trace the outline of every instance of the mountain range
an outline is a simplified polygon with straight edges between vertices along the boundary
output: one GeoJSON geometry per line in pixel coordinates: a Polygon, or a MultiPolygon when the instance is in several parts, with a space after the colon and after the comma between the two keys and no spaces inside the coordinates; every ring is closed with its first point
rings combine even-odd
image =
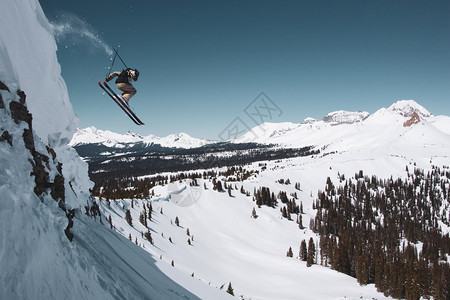
{"type": "Polygon", "coordinates": [[[92,126],[84,129],[77,129],[70,143],[71,146],[76,146],[86,144],[101,144],[108,147],[117,148],[121,148],[132,144],[141,143],[147,146],[157,144],[163,147],[172,148],[197,148],[212,142],[206,140],[194,138],[185,133],[172,134],[165,137],[158,137],[154,135],[143,136],[135,133],[129,132],[126,134],[120,134],[105,130],[101,130],[92,126]]]}
{"type": "MultiPolygon", "coordinates": [[[[276,145],[286,148],[296,148],[308,146],[313,146],[326,152],[355,150],[367,147],[386,148],[401,147],[409,143],[413,147],[422,147],[438,146],[446,147],[450,145],[448,138],[450,134],[450,116],[435,116],[422,106],[413,100],[401,100],[386,108],[382,108],[372,114],[362,111],[353,112],[347,111],[337,111],[329,113],[320,120],[309,118],[300,123],[285,122],[281,123],[264,123],[253,128],[245,134],[228,142],[233,144],[248,143],[254,143],[268,145],[276,145]]],[[[157,145],[167,148],[176,148],[191,149],[214,144],[220,142],[190,137],[187,133],[172,134],[166,137],[158,137],[153,135],[143,136],[134,133],[120,134],[91,127],[84,129],[78,129],[71,140],[70,145],[76,148],[86,144],[101,145],[112,151],[140,145],[142,149],[157,145]]]]}

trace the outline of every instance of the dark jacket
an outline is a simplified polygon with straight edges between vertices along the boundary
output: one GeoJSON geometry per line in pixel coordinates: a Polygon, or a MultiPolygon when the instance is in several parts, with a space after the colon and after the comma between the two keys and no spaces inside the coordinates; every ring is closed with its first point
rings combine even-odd
{"type": "Polygon", "coordinates": [[[110,74],[106,77],[106,80],[107,82],[113,79],[114,77],[118,76],[118,77],[115,82],[116,84],[119,83],[129,83],[134,80],[135,81],[137,81],[139,74],[140,73],[136,70],[134,70],[129,68],[127,69],[126,69],[121,72],[114,72],[110,74]]]}

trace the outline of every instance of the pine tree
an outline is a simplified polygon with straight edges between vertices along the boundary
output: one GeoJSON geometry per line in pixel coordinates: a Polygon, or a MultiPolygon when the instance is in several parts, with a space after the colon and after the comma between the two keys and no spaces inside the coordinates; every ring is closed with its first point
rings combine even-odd
{"type": "Polygon", "coordinates": [[[127,222],[130,226],[134,226],[132,224],[132,219],[131,215],[130,210],[127,210],[125,216],[125,218],[127,222]]]}
{"type": "Polygon", "coordinates": [[[291,247],[290,246],[287,253],[287,257],[293,257],[293,252],[291,247]]]}
{"type": "Polygon", "coordinates": [[[302,215],[299,215],[298,220],[298,224],[300,229],[304,229],[304,227],[302,221],[302,215]]]}
{"type": "Polygon", "coordinates": [[[307,256],[307,260],[306,258],[307,264],[308,268],[309,267],[313,264],[314,264],[315,256],[315,246],[314,242],[312,238],[310,238],[308,245],[307,256]]]}
{"type": "Polygon", "coordinates": [[[252,218],[256,219],[258,217],[256,211],[256,210],[253,206],[252,213],[252,218]]]}
{"type": "Polygon", "coordinates": [[[110,215],[109,214],[108,221],[110,225],[110,229],[112,230],[113,229],[112,220],[112,216],[110,215]]]}
{"type": "Polygon", "coordinates": [[[218,192],[221,192],[223,190],[221,181],[220,180],[218,181],[217,182],[216,188],[218,192]]]}
{"type": "Polygon", "coordinates": [[[307,256],[308,252],[307,245],[305,240],[302,240],[300,247],[300,249],[299,256],[302,261],[306,261],[307,260],[307,256]]]}
{"type": "Polygon", "coordinates": [[[227,289],[227,293],[228,293],[233,296],[234,296],[234,289],[232,287],[231,282],[230,282],[227,289]]]}
{"type": "Polygon", "coordinates": [[[153,244],[153,240],[151,236],[151,233],[148,229],[147,231],[144,235],[147,240],[152,244],[153,244]]]}
{"type": "Polygon", "coordinates": [[[142,212],[139,217],[139,221],[142,225],[147,226],[146,223],[146,218],[142,212]]]}
{"type": "Polygon", "coordinates": [[[284,218],[288,218],[288,214],[286,208],[286,207],[285,205],[282,209],[282,217],[284,218]]]}

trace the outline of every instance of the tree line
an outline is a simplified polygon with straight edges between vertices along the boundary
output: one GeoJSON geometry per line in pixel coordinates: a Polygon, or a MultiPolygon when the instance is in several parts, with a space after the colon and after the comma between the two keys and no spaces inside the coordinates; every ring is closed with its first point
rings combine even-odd
{"type": "Polygon", "coordinates": [[[409,174],[407,179],[393,179],[381,180],[375,176],[367,177],[361,172],[337,188],[328,177],[324,191],[320,191],[314,205],[317,212],[310,225],[311,229],[320,236],[320,245],[321,263],[356,278],[360,284],[374,283],[378,290],[389,296],[397,298],[417,299],[421,297],[439,299],[449,299],[450,267],[447,258],[450,253],[450,236],[441,229],[449,226],[449,184],[450,172],[435,168],[427,173],[420,169],[416,168],[409,174]]]}

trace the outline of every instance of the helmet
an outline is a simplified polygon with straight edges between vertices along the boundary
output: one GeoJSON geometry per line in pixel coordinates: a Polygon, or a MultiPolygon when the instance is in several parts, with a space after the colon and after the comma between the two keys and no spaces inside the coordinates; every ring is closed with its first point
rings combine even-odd
{"type": "Polygon", "coordinates": [[[134,78],[133,76],[134,81],[137,81],[139,76],[139,72],[136,68],[134,71],[134,78]]]}

